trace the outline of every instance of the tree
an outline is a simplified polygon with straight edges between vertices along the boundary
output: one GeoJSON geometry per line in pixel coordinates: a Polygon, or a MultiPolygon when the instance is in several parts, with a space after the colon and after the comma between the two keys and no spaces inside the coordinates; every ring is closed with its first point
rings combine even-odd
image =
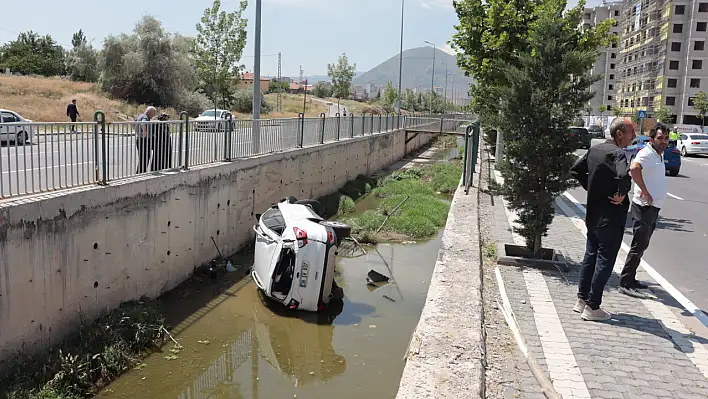
{"type": "Polygon", "coordinates": [[[323,82],[318,82],[314,87],[312,90],[312,94],[316,97],[320,98],[324,98],[331,97],[332,95],[332,90],[328,85],[323,82]]]}
{"type": "Polygon", "coordinates": [[[220,11],[221,0],[214,0],[211,8],[207,8],[196,28],[198,33],[193,48],[193,52],[200,89],[217,105],[219,100],[222,107],[228,108],[232,101],[236,84],[244,67],[239,64],[246,41],[246,35],[247,19],[243,17],[247,4],[247,0],[241,0],[238,9],[233,12],[220,11]]]}
{"type": "Polygon", "coordinates": [[[694,110],[698,113],[701,119],[701,130],[703,130],[705,123],[705,117],[708,112],[708,96],[705,91],[701,91],[697,93],[693,99],[693,106],[694,110]]]}
{"type": "Polygon", "coordinates": [[[328,77],[332,80],[334,97],[340,98],[346,98],[349,96],[351,83],[355,75],[356,64],[350,65],[346,54],[342,54],[338,59],[337,64],[328,64],[328,77]]]}
{"type": "Polygon", "coordinates": [[[416,112],[419,108],[418,104],[418,96],[410,89],[406,89],[402,99],[402,108],[408,111],[412,112],[416,112]]]}
{"type": "Polygon", "coordinates": [[[612,112],[613,116],[617,117],[621,117],[623,114],[624,113],[622,109],[621,108],[617,106],[613,106],[612,108],[612,112]]]}
{"type": "Polygon", "coordinates": [[[669,108],[661,107],[654,111],[654,116],[657,120],[659,122],[665,123],[669,122],[672,116],[672,112],[669,108]]]}
{"type": "Polygon", "coordinates": [[[395,112],[395,104],[398,98],[397,89],[393,85],[391,81],[389,81],[383,93],[382,100],[382,105],[385,112],[389,114],[395,112]]]}
{"type": "Polygon", "coordinates": [[[554,199],[575,184],[569,172],[576,159],[574,152],[578,144],[568,133],[571,123],[585,108],[587,103],[593,96],[590,87],[599,78],[589,74],[598,54],[598,48],[609,35],[608,30],[578,30],[577,26],[581,23],[584,5],[582,1],[574,9],[564,12],[566,4],[565,0],[545,0],[538,3],[527,39],[529,46],[518,52],[510,64],[503,59],[491,60],[494,69],[502,72],[504,77],[491,89],[500,96],[498,125],[505,134],[506,159],[500,166],[505,183],[501,188],[502,194],[517,213],[520,226],[519,234],[526,239],[526,245],[537,257],[541,255],[542,239],[554,217],[554,199]]]}
{"type": "Polygon", "coordinates": [[[290,86],[289,82],[285,82],[285,81],[280,82],[276,80],[275,80],[271,82],[271,83],[268,90],[268,93],[284,93],[288,91],[290,87],[290,86]]]}
{"type": "Polygon", "coordinates": [[[80,29],[79,31],[74,33],[72,37],[72,44],[73,48],[77,48],[87,44],[87,40],[82,30],[80,29]]]}
{"type": "Polygon", "coordinates": [[[65,54],[64,50],[60,45],[56,43],[50,35],[41,36],[33,31],[27,31],[19,34],[15,41],[11,41],[0,47],[0,69],[8,68],[12,71],[25,75],[35,74],[49,77],[50,76],[63,75],[65,67],[65,54]]]}
{"type": "Polygon", "coordinates": [[[602,104],[595,109],[599,112],[600,116],[602,116],[606,110],[606,106],[602,104]]]}
{"type": "Polygon", "coordinates": [[[73,81],[96,82],[99,76],[98,65],[98,52],[88,43],[82,30],[74,33],[72,39],[73,49],[67,54],[66,61],[66,73],[73,81]]]}
{"type": "Polygon", "coordinates": [[[109,36],[105,39],[100,61],[101,77],[100,82],[102,89],[117,98],[134,102],[159,106],[187,107],[194,108],[199,104],[184,104],[185,101],[199,101],[201,97],[193,95],[197,87],[198,81],[193,62],[188,52],[192,44],[191,39],[165,32],[160,22],[151,16],[145,16],[136,26],[132,35],[109,36]]]}

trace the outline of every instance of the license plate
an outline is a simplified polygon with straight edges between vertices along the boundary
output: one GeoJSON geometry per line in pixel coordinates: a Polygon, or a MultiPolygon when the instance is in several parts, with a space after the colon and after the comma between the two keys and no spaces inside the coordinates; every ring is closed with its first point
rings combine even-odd
{"type": "Polygon", "coordinates": [[[300,287],[305,288],[303,287],[307,287],[309,270],[309,265],[307,262],[303,262],[301,273],[300,282],[300,287]]]}

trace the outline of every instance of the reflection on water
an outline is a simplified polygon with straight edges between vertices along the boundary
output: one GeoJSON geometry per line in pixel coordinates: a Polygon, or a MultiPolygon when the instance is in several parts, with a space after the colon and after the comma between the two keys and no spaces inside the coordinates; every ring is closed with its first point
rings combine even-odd
{"type": "MultiPolygon", "coordinates": [[[[165,398],[176,399],[219,398],[339,398],[394,398],[404,365],[404,355],[423,306],[440,241],[439,237],[428,242],[409,245],[385,244],[368,248],[365,256],[338,259],[336,280],[345,292],[345,300],[325,313],[289,312],[259,295],[249,277],[220,289],[210,286],[197,286],[190,294],[172,295],[163,300],[176,339],[185,347],[175,358],[169,356],[170,345],[146,358],[144,367],[132,370],[98,395],[105,398],[165,398]],[[372,269],[392,278],[390,282],[372,290],[366,283],[367,273],[372,269]]],[[[236,262],[247,266],[252,261],[246,258],[236,262]]]]}

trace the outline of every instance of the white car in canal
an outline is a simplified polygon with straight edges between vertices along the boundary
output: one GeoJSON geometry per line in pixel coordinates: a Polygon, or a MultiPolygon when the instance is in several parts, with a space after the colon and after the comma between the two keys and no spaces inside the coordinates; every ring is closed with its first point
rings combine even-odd
{"type": "Polygon", "coordinates": [[[342,239],[350,235],[351,230],[349,226],[338,222],[326,220],[317,214],[314,209],[319,204],[315,201],[299,201],[291,197],[274,205],[262,214],[256,215],[258,223],[253,226],[256,236],[254,263],[252,277],[259,289],[268,297],[292,310],[302,310],[315,312],[324,310],[331,301],[343,298],[343,290],[334,283],[334,270],[336,254],[342,239]]]}
{"type": "Polygon", "coordinates": [[[699,134],[693,133],[689,134],[681,133],[677,142],[677,147],[680,151],[682,156],[696,155],[701,154],[708,154],[708,135],[704,134],[699,134]]]}
{"type": "Polygon", "coordinates": [[[24,145],[27,143],[31,143],[34,136],[34,130],[32,124],[32,120],[25,119],[17,113],[10,110],[0,109],[0,142],[11,142],[17,145],[24,145]]]}

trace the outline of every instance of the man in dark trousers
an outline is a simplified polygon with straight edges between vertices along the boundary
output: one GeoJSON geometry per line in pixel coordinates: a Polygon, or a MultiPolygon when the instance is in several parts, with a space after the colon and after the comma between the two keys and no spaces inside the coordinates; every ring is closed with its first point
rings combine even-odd
{"type": "MultiPolygon", "coordinates": [[[[72,99],[72,101],[67,107],[67,115],[70,119],[73,124],[77,121],[77,117],[81,115],[79,114],[76,103],[76,99],[72,99]]],[[[75,127],[72,123],[71,128],[71,132],[74,133],[76,132],[75,127]]]]}
{"type": "Polygon", "coordinates": [[[149,122],[156,116],[157,112],[156,108],[152,106],[149,106],[144,113],[138,116],[136,127],[136,147],[138,154],[138,163],[136,173],[139,174],[146,173],[150,164],[154,145],[154,125],[149,122]]]}
{"type": "Polygon", "coordinates": [[[631,182],[627,157],[623,149],[636,137],[632,121],[616,118],[610,126],[611,139],[590,148],[583,157],[579,159],[571,169],[571,173],[587,191],[587,206],[586,219],[587,235],[586,250],[582,266],[576,305],[573,310],[581,314],[582,319],[592,321],[602,321],[611,319],[611,314],[600,308],[604,288],[611,275],[622,242],[629,203],[627,195],[631,188],[631,182]]]}

